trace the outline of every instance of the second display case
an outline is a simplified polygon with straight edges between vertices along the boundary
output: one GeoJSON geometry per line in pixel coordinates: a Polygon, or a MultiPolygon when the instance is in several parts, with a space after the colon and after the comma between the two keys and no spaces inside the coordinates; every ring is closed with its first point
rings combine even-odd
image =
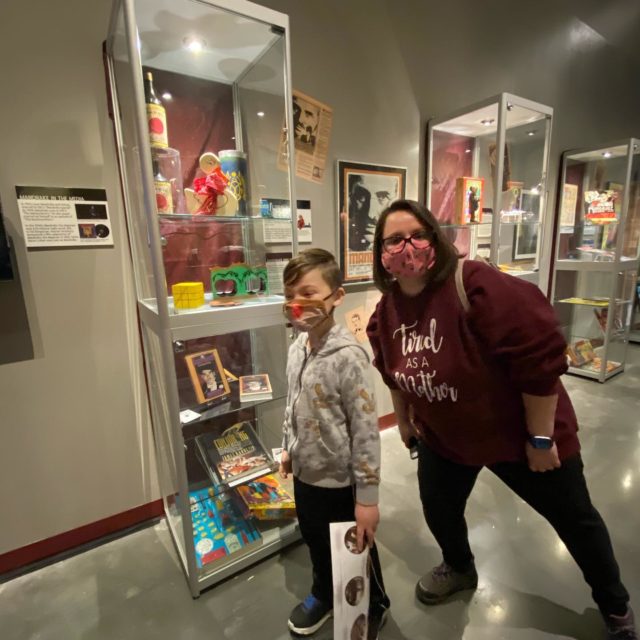
{"type": "Polygon", "coordinates": [[[503,93],[443,118],[431,120],[428,125],[426,203],[460,252],[471,258],[478,256],[488,259],[505,271],[544,286],[538,279],[542,250],[542,235],[547,188],[546,181],[553,109],[508,93],[503,93]]]}
{"type": "Polygon", "coordinates": [[[624,371],[634,309],[637,298],[637,281],[640,229],[640,154],[638,140],[630,140],[592,149],[571,151],[564,154],[556,220],[556,254],[552,290],[552,300],[567,340],[571,373],[603,382],[624,371]]]}

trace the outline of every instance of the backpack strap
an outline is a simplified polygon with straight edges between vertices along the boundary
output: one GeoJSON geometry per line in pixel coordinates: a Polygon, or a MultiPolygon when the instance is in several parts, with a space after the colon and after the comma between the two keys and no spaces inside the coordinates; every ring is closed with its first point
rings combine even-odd
{"type": "Polygon", "coordinates": [[[455,284],[459,299],[465,313],[469,312],[470,308],[470,304],[464,287],[463,277],[464,259],[459,259],[457,263],[455,275],[455,284]]]}

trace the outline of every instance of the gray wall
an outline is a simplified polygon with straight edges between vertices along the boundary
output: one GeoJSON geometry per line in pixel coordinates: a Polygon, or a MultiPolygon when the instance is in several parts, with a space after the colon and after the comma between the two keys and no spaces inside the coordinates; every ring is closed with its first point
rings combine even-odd
{"type": "MultiPolygon", "coordinates": [[[[0,553],[145,503],[157,497],[130,271],[111,126],[106,114],[100,42],[106,37],[110,0],[52,2],[5,0],[0,6],[0,75],[3,79],[0,124],[0,195],[18,258],[35,355],[32,360],[0,366],[1,435],[0,462],[0,503],[3,507],[0,553]],[[116,246],[112,249],[27,251],[21,242],[13,187],[17,184],[105,187],[109,196],[116,246]]],[[[334,123],[329,158],[331,172],[322,186],[298,180],[298,197],[312,200],[315,245],[336,249],[336,208],[335,161],[342,159],[408,167],[407,196],[420,194],[425,120],[506,90],[555,107],[551,176],[562,149],[594,144],[640,132],[637,37],[639,4],[634,0],[535,1],[526,11],[505,0],[421,2],[417,0],[266,0],[262,3],[291,15],[294,87],[334,107],[334,123]]],[[[374,304],[378,294],[368,288],[350,293],[343,310],[374,304]]],[[[387,395],[379,389],[379,414],[390,411],[387,395]]]]}
{"type": "MultiPolygon", "coordinates": [[[[107,116],[101,44],[106,35],[110,8],[109,0],[67,0],[62,4],[41,0],[25,3],[12,0],[0,4],[0,76],[3,82],[0,109],[0,193],[9,234],[14,240],[34,348],[34,358],[0,366],[0,503],[2,510],[0,549],[2,553],[146,503],[157,496],[131,276],[111,124],[107,116]],[[113,222],[115,248],[88,249],[26,250],[21,235],[14,185],[34,185],[106,188],[113,222]]],[[[3,297],[2,313],[13,313],[3,297]]]]}

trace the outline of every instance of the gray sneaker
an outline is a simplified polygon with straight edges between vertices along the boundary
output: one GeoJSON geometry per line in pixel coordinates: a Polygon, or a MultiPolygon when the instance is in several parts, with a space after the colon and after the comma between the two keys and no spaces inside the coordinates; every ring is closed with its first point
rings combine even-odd
{"type": "Polygon", "coordinates": [[[445,600],[454,593],[465,590],[476,588],[478,583],[478,576],[474,564],[466,573],[459,573],[443,561],[442,563],[423,576],[418,582],[416,586],[416,597],[423,603],[429,605],[437,604],[445,600]]]}
{"type": "Polygon", "coordinates": [[[638,640],[639,637],[636,630],[633,610],[628,606],[627,613],[623,616],[610,615],[606,620],[607,628],[607,640],[638,640]]]}

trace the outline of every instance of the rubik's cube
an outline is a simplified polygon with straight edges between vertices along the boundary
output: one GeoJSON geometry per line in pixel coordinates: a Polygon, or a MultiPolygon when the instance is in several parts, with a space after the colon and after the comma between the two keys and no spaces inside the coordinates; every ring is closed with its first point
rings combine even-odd
{"type": "Polygon", "coordinates": [[[204,290],[204,284],[201,282],[185,282],[172,285],[172,292],[175,309],[192,309],[205,305],[204,290]]]}

